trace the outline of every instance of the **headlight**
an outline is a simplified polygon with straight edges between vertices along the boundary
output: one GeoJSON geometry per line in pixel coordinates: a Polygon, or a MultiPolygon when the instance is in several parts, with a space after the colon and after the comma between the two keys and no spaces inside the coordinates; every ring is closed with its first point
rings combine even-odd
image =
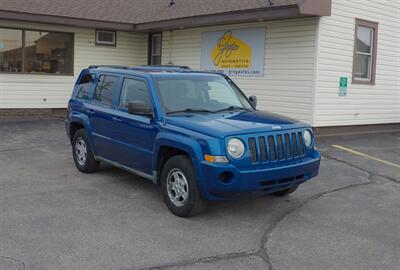
{"type": "Polygon", "coordinates": [[[311,148],[312,144],[312,133],[308,130],[306,130],[303,135],[304,139],[304,143],[307,148],[311,148]]]}
{"type": "Polygon", "coordinates": [[[245,147],[243,143],[240,139],[232,138],[234,139],[230,139],[228,143],[227,150],[230,156],[237,159],[243,156],[243,155],[245,151],[245,147]]]}

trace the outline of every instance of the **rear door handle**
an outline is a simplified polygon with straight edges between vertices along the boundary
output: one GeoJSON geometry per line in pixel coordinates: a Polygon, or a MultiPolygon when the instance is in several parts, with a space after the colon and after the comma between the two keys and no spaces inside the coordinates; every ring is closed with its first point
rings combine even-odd
{"type": "Polygon", "coordinates": [[[115,116],[117,117],[113,117],[112,119],[117,122],[122,122],[122,121],[121,117],[115,116]]]}
{"type": "Polygon", "coordinates": [[[87,109],[86,112],[89,114],[95,114],[95,111],[91,109],[87,109]]]}

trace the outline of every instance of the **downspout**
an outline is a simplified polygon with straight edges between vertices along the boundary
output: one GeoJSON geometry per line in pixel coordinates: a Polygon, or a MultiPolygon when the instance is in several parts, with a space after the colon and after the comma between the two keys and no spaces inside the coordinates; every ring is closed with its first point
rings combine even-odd
{"type": "Polygon", "coordinates": [[[316,125],[316,120],[317,108],[316,103],[318,88],[319,67],[319,61],[320,45],[319,47],[320,39],[320,17],[316,17],[315,41],[314,60],[314,68],[312,96],[312,106],[311,125],[314,129],[316,125]]]}

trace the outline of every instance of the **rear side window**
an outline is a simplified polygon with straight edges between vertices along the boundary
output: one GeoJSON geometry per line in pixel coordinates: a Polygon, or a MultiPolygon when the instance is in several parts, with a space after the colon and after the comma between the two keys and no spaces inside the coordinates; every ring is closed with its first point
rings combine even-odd
{"type": "Polygon", "coordinates": [[[89,73],[91,74],[86,74],[80,78],[80,80],[77,85],[77,98],[81,99],[85,99],[85,100],[89,99],[89,94],[92,87],[94,83],[95,78],[95,74],[93,74],[89,73]]]}
{"type": "Polygon", "coordinates": [[[111,107],[112,103],[113,94],[119,77],[106,75],[101,75],[98,82],[94,95],[93,99],[97,101],[103,105],[111,107]]]}
{"type": "Polygon", "coordinates": [[[144,81],[140,80],[126,78],[124,80],[121,92],[120,100],[119,105],[121,107],[127,107],[129,102],[132,101],[139,101],[143,102],[147,105],[149,106],[150,105],[150,101],[149,92],[146,84],[144,81]]]}

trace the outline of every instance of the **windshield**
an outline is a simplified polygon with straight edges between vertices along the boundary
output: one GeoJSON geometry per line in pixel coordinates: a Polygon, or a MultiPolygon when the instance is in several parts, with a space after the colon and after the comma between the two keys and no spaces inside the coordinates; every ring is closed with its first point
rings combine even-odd
{"type": "Polygon", "coordinates": [[[156,80],[157,88],[160,99],[166,113],[169,114],[181,112],[189,112],[193,113],[206,112],[215,112],[227,110],[245,110],[249,111],[253,109],[241,91],[231,82],[227,80],[222,76],[218,75],[188,75],[187,74],[178,77],[158,78],[156,80]]]}

